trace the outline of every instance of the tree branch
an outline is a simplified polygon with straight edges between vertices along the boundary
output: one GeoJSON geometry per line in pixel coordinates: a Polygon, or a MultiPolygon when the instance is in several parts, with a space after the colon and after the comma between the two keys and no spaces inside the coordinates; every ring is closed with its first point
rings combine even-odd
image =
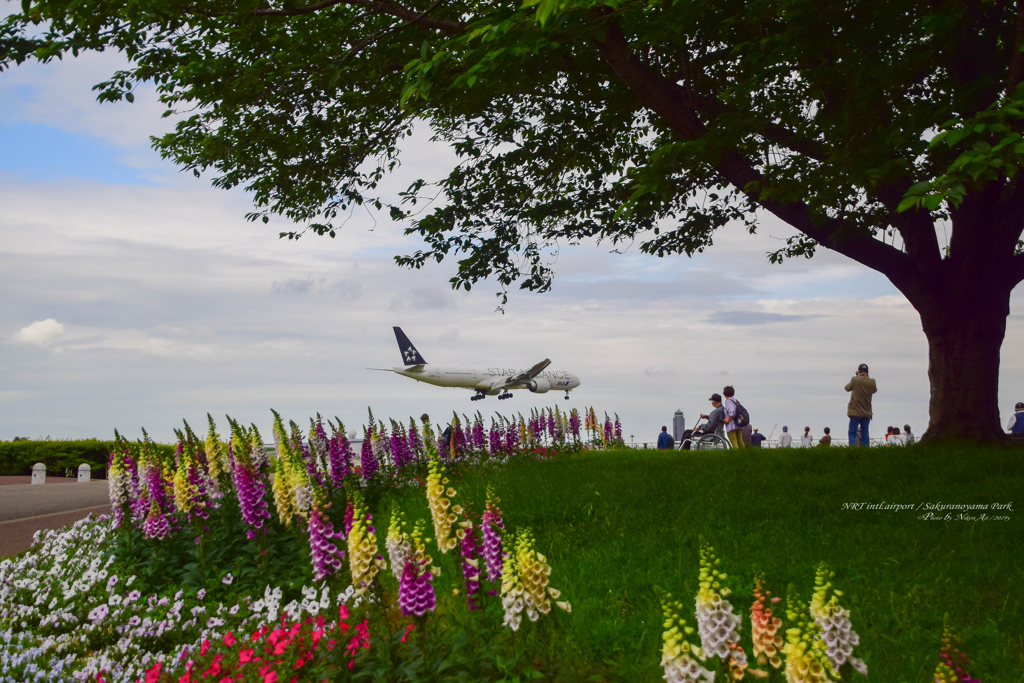
{"type": "Polygon", "coordinates": [[[454,34],[461,33],[465,28],[465,22],[435,18],[427,16],[429,11],[421,13],[407,8],[391,0],[321,0],[323,1],[301,7],[290,9],[258,9],[248,13],[253,16],[274,17],[283,17],[296,16],[314,13],[341,4],[362,7],[375,13],[389,15],[403,20],[447,33],[454,34]]]}
{"type": "Polygon", "coordinates": [[[254,16],[298,16],[313,13],[332,6],[346,2],[346,0],[325,0],[302,7],[287,9],[257,9],[250,12],[254,16]]]}
{"type": "MultiPolygon", "coordinates": [[[[844,230],[844,223],[840,219],[818,222],[804,202],[783,202],[761,199],[757,192],[749,188],[766,183],[749,159],[734,149],[723,148],[715,169],[725,180],[744,193],[752,203],[767,210],[820,244],[884,274],[900,289],[914,288],[908,278],[913,274],[907,255],[861,231],[844,230]]],[[[620,28],[612,22],[608,22],[603,40],[595,40],[596,48],[609,67],[638,98],[643,105],[654,112],[683,139],[694,140],[704,135],[705,127],[687,102],[685,90],[642,63],[632,52],[620,28]]]]}

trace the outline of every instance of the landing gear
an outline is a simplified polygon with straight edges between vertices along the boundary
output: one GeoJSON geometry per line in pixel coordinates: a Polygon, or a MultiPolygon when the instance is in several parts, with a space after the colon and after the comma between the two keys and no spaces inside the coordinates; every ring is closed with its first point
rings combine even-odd
{"type": "Polygon", "coordinates": [[[567,390],[565,393],[565,400],[569,400],[570,398],[569,392],[567,390]]]}
{"type": "Polygon", "coordinates": [[[497,399],[501,400],[510,398],[514,395],[510,392],[506,392],[504,393],[499,395],[497,399]]]}
{"type": "Polygon", "coordinates": [[[486,396],[485,392],[481,390],[477,390],[477,393],[473,396],[471,397],[471,401],[483,400],[486,396]]]}

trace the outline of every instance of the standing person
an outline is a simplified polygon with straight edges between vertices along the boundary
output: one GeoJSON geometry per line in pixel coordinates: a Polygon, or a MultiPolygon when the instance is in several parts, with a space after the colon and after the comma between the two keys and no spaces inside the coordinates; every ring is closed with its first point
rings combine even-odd
{"type": "Polygon", "coordinates": [[[1009,419],[1007,427],[1007,431],[1012,434],[1024,434],[1024,402],[1017,402],[1015,405],[1014,412],[1009,419]]]}
{"type": "Polygon", "coordinates": [[[751,446],[757,448],[761,448],[763,442],[767,439],[764,435],[759,432],[758,428],[753,427],[751,437],[751,446]]]}
{"type": "Polygon", "coordinates": [[[672,450],[674,447],[674,440],[672,436],[667,433],[667,426],[663,426],[658,438],[657,445],[657,450],[672,450]]]}
{"type": "Polygon", "coordinates": [[[870,445],[869,424],[872,417],[872,395],[878,391],[875,380],[869,377],[868,365],[861,363],[856,374],[845,387],[845,391],[852,393],[848,406],[849,428],[849,446],[861,445],[866,446],[870,445]],[[858,442],[858,429],[860,432],[858,442]]]}
{"type": "Polygon", "coordinates": [[[810,428],[808,425],[805,429],[804,433],[801,437],[801,447],[807,448],[813,446],[813,438],[810,434],[810,428]]]}
{"type": "Polygon", "coordinates": [[[916,442],[916,438],[914,434],[913,434],[909,425],[904,425],[904,436],[908,445],[912,445],[916,442]]]}
{"type": "Polygon", "coordinates": [[[826,426],[823,430],[823,437],[819,440],[819,444],[823,446],[830,447],[831,443],[830,428],[826,426]]]}
{"type": "Polygon", "coordinates": [[[723,393],[725,397],[724,408],[725,415],[724,419],[726,435],[733,449],[741,449],[746,447],[742,437],[742,428],[737,422],[737,417],[739,413],[739,402],[734,398],[735,392],[733,386],[724,386],[723,393]]]}
{"type": "Polygon", "coordinates": [[[906,445],[907,441],[906,437],[900,432],[898,428],[893,427],[890,435],[887,439],[887,445],[899,446],[906,445]]]}
{"type": "Polygon", "coordinates": [[[792,437],[788,430],[788,426],[783,426],[782,433],[779,438],[778,443],[779,448],[787,448],[791,446],[792,441],[792,437]]]}

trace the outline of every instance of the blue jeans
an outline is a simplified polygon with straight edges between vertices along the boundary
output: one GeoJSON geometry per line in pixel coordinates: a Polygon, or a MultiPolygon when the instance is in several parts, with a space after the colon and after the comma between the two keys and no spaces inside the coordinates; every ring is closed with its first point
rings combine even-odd
{"type": "Polygon", "coordinates": [[[869,429],[870,417],[850,417],[849,430],[849,446],[861,445],[866,447],[870,445],[869,436],[869,429]],[[857,438],[858,425],[861,430],[861,439],[858,445],[857,438]]]}

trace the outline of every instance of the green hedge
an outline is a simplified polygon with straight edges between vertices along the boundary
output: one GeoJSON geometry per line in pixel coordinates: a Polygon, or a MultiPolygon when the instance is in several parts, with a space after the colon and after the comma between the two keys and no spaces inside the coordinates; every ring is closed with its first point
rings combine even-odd
{"type": "MultiPolygon", "coordinates": [[[[71,441],[26,441],[0,442],[0,476],[30,476],[34,463],[41,462],[46,465],[48,476],[63,476],[67,468],[71,467],[73,475],[77,473],[78,466],[83,463],[88,463],[92,469],[92,478],[103,478],[105,474],[108,457],[114,445],[114,441],[87,440],[71,441]]],[[[162,452],[173,453],[173,447],[164,445],[154,445],[162,452]]]]}

